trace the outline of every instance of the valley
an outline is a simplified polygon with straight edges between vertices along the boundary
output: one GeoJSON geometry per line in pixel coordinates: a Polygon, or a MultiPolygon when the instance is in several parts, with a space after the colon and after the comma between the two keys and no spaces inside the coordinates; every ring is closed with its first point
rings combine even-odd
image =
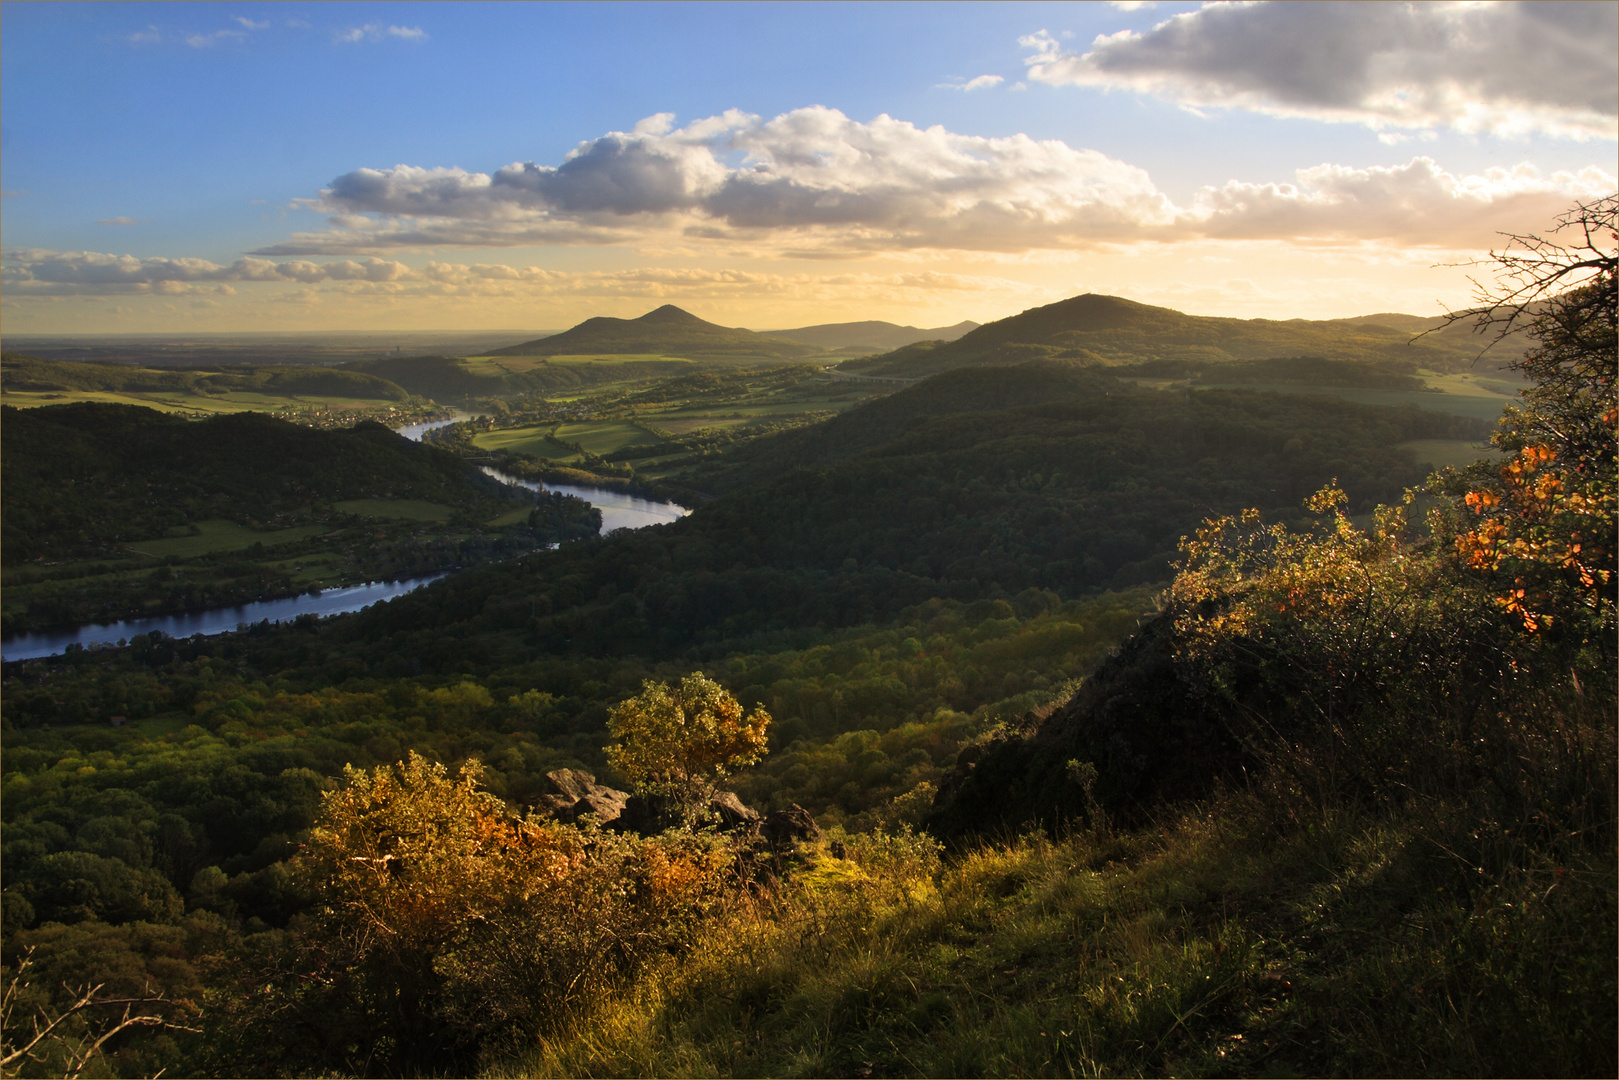
{"type": "Polygon", "coordinates": [[[1566,949],[1606,956],[1611,907],[1608,797],[1611,603],[1538,578],[1556,634],[1526,635],[1503,616],[1496,581],[1455,560],[1472,527],[1463,497],[1499,473],[1492,421],[1525,381],[1434,344],[1416,361],[1381,323],[1246,325],[1085,296],[929,344],[841,358],[815,341],[729,330],[668,307],[472,355],[381,358],[326,369],[404,423],[434,419],[417,444],[373,422],[326,430],[253,411],[156,410],[91,399],[121,371],[7,355],[3,466],[6,631],[185,612],[393,578],[434,579],[360,612],[290,617],[208,637],[143,629],[118,645],[4,663],[5,942],[54,982],[162,987],[177,1026],[118,1042],[111,1071],[287,1075],[435,1070],[486,1075],[893,1074],[1090,1072],[1395,1072],[1418,1060],[1476,1072],[1485,1053],[1591,1071],[1604,1022],[1578,1018],[1613,995],[1600,967],[1558,968],[1566,949]],[[769,717],[761,761],[721,777],[749,818],[657,826],[556,818],[548,809],[577,772],[646,800],[605,748],[626,699],[696,672],[769,717]],[[1470,996],[1515,1043],[1462,1047],[1438,987],[1470,996]],[[441,838],[434,849],[402,857],[400,812],[441,838]],[[1465,689],[1505,719],[1477,724],[1455,710],[1465,689]],[[399,930],[398,953],[366,952],[378,925],[399,930]],[[1497,941],[1513,944],[1510,982],[1488,960],[1497,941]],[[358,879],[312,866],[398,865],[358,879]],[[373,1001],[426,989],[395,1017],[373,1001]],[[634,933],[647,947],[620,950],[594,935],[634,933]],[[1394,921],[1386,952],[1361,941],[1394,921]],[[904,381],[838,380],[831,368],[904,381]],[[1539,768],[1579,795],[1547,792],[1539,768]]]}

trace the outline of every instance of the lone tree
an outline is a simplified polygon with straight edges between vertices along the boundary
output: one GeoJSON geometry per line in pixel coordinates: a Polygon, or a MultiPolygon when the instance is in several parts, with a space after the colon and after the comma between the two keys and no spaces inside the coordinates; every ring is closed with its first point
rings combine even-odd
{"type": "Polygon", "coordinates": [[[613,741],[606,749],[608,761],[628,778],[638,792],[669,796],[689,807],[705,802],[713,793],[717,781],[734,770],[755,763],[767,753],[767,731],[771,718],[760,704],[748,716],[733,695],[699,671],[686,676],[677,687],[647,680],[640,694],[617,704],[610,712],[608,729],[613,741]]]}
{"type": "Polygon", "coordinates": [[[1498,602],[1522,618],[1526,629],[1535,633],[1553,622],[1560,597],[1574,599],[1576,606],[1610,629],[1614,618],[1616,538],[1616,426],[1619,422],[1615,393],[1619,312],[1619,195],[1571,208],[1548,235],[1509,235],[1506,249],[1492,254],[1499,284],[1479,289],[1480,309],[1452,314],[1451,321],[1472,319],[1499,338],[1521,330],[1535,343],[1513,366],[1530,382],[1519,408],[1508,407],[1491,442],[1511,456],[1493,475],[1474,476],[1464,499],[1480,520],[1456,539],[1459,554],[1475,569],[1498,573],[1512,582],[1498,602]]]}

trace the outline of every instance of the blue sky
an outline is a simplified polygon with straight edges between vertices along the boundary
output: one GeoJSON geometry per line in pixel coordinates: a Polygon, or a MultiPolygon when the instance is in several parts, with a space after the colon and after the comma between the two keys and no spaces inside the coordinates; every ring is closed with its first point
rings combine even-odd
{"type": "Polygon", "coordinates": [[[869,317],[928,325],[997,317],[1081,291],[1111,292],[1206,314],[1321,317],[1465,302],[1465,275],[1432,267],[1476,256],[1507,230],[1542,229],[1555,211],[1614,186],[1616,4],[1513,6],[1086,4],[57,4],[11,1],[0,15],[0,234],[5,250],[3,322],[14,331],[555,327],[596,314],[632,315],[669,301],[729,325],[780,326],[869,317]]]}

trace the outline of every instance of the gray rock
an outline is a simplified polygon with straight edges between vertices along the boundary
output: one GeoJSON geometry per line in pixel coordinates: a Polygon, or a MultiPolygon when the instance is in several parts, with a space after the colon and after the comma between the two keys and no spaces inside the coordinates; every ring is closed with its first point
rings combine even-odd
{"type": "Polygon", "coordinates": [[[760,820],[760,816],[756,811],[744,804],[734,792],[726,791],[716,791],[708,802],[708,811],[718,817],[720,828],[728,830],[747,827],[760,820]]]}
{"type": "Polygon", "coordinates": [[[585,814],[595,814],[602,825],[620,819],[630,798],[630,794],[597,783],[594,775],[582,770],[560,769],[547,773],[547,780],[553,790],[541,795],[537,808],[564,822],[573,822],[585,814]]]}

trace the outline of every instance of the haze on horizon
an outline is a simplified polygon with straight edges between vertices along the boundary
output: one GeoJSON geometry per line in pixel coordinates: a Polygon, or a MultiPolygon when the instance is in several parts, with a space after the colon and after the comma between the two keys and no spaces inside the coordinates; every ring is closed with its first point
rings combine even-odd
{"type": "Polygon", "coordinates": [[[1398,310],[1426,316],[1469,302],[1468,266],[1509,232],[1539,229],[1573,203],[1613,192],[1619,115],[1619,4],[1207,4],[1117,2],[1106,4],[837,5],[7,4],[0,54],[1,319],[7,334],[423,330],[569,326],[595,314],[633,317],[669,302],[719,324],[765,329],[874,318],[925,327],[995,319],[1082,292],[1101,292],[1203,315],[1318,319],[1398,310]]]}

